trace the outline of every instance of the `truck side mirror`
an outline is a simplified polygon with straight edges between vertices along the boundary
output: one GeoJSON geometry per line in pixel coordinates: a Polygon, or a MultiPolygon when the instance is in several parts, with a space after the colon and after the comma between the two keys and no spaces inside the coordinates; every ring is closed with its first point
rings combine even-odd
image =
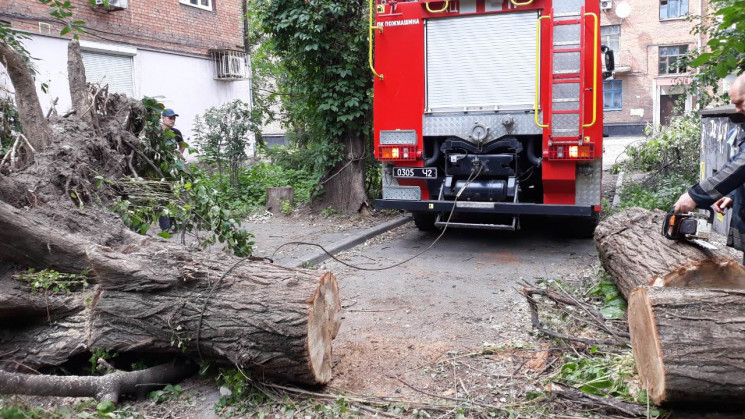
{"type": "Polygon", "coordinates": [[[615,68],[614,55],[613,51],[607,46],[603,45],[601,47],[601,58],[603,70],[603,80],[611,77],[615,68]]]}

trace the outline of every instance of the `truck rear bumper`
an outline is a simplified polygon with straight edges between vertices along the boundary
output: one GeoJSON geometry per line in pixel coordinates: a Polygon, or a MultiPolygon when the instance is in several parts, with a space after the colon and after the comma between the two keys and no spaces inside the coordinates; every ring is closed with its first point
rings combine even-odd
{"type": "MultiPolygon", "coordinates": [[[[526,203],[484,202],[458,201],[455,205],[455,213],[476,213],[522,215],[545,215],[579,217],[590,217],[593,212],[593,206],[587,206],[543,204],[526,203]]],[[[450,212],[454,206],[454,201],[448,201],[435,200],[423,201],[378,199],[374,201],[376,209],[396,209],[417,212],[450,212]]]]}

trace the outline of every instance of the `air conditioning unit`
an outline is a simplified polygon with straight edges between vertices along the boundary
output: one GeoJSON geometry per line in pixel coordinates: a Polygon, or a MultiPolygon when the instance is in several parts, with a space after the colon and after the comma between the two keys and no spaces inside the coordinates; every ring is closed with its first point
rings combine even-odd
{"type": "Polygon", "coordinates": [[[603,10],[608,10],[612,9],[612,0],[601,0],[600,3],[600,9],[603,10]]]}
{"type": "Polygon", "coordinates": [[[219,75],[222,78],[247,78],[247,67],[245,58],[241,56],[231,55],[224,55],[221,61],[221,65],[219,75]]]}
{"type": "Polygon", "coordinates": [[[126,9],[128,5],[126,0],[108,0],[108,7],[105,0],[95,0],[96,7],[101,7],[113,11],[126,9]]]}
{"type": "Polygon", "coordinates": [[[215,71],[214,76],[216,80],[233,81],[245,80],[250,78],[250,57],[243,51],[224,49],[211,49],[210,52],[215,71]]]}

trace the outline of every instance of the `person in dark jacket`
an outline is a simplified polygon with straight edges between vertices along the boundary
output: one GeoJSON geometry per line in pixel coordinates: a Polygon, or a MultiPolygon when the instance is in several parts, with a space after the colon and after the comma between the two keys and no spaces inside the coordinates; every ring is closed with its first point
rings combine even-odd
{"type": "MultiPolygon", "coordinates": [[[[712,176],[693,186],[677,200],[674,206],[674,212],[683,213],[691,211],[698,207],[705,207],[712,206],[717,213],[724,214],[726,209],[734,205],[734,210],[727,243],[739,250],[745,250],[745,141],[741,138],[731,145],[736,148],[738,152],[721,170],[712,176]]],[[[732,85],[730,91],[731,102],[738,113],[745,115],[745,74],[738,77],[732,85]]],[[[745,264],[745,256],[742,263],[745,264]]]]}
{"type": "MultiPolygon", "coordinates": [[[[180,156],[183,156],[184,148],[184,142],[183,137],[180,131],[174,127],[176,119],[179,115],[174,112],[173,109],[167,108],[162,111],[161,126],[164,132],[170,131],[174,133],[173,142],[175,142],[174,149],[177,148],[180,156]]],[[[175,221],[174,218],[167,215],[161,215],[159,218],[159,226],[162,232],[170,232],[171,229],[175,221]]]]}

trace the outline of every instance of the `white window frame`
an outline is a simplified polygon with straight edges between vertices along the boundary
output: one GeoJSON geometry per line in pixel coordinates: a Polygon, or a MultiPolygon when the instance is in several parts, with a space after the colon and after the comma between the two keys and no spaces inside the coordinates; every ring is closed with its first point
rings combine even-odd
{"type": "Polygon", "coordinates": [[[208,6],[204,6],[200,4],[201,0],[197,0],[197,4],[193,4],[192,5],[191,0],[179,0],[180,3],[189,6],[205,10],[212,11],[213,11],[213,1],[211,0],[207,0],[209,4],[208,6]]]}
{"type": "Polygon", "coordinates": [[[601,26],[601,43],[607,46],[613,50],[615,64],[619,66],[621,62],[621,32],[622,30],[621,25],[607,25],[605,26],[601,26]],[[613,39],[617,40],[618,48],[613,48],[611,41],[613,39]],[[614,33],[609,33],[612,27],[614,33]],[[615,32],[616,26],[619,32],[615,33],[615,32]]]}

